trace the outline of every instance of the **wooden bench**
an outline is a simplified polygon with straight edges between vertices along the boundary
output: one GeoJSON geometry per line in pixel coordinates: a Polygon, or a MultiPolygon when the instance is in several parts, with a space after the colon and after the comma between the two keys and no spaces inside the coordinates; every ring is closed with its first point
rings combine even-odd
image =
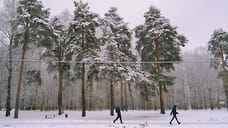
{"type": "Polygon", "coordinates": [[[46,120],[47,119],[50,119],[55,118],[55,115],[45,115],[46,120]]]}

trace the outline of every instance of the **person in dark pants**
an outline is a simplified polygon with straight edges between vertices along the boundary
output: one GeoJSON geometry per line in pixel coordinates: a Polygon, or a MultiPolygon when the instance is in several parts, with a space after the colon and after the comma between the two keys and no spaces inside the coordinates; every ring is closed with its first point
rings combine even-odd
{"type": "Polygon", "coordinates": [[[172,120],[171,118],[170,124],[172,124],[172,122],[174,119],[174,117],[179,125],[181,122],[179,122],[176,116],[178,114],[179,114],[176,110],[176,105],[174,105],[170,114],[171,115],[173,115],[172,120]]]}
{"type": "Polygon", "coordinates": [[[123,123],[122,120],[120,108],[120,105],[116,107],[116,111],[117,115],[116,119],[112,122],[115,123],[116,120],[120,118],[120,122],[123,123]]]}

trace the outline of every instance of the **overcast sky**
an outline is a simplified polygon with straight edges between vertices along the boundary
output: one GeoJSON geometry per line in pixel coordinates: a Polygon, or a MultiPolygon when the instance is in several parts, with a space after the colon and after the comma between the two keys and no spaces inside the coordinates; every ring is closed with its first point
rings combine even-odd
{"type": "MultiPolygon", "coordinates": [[[[190,50],[197,47],[202,46],[206,46],[211,34],[212,34],[215,29],[222,28],[226,31],[228,31],[228,0],[81,0],[84,2],[88,2],[92,12],[99,13],[102,18],[105,12],[112,6],[118,7],[118,12],[121,17],[123,17],[125,22],[129,23],[130,28],[133,28],[138,25],[144,23],[144,19],[143,15],[148,9],[152,5],[156,6],[161,12],[163,16],[169,19],[171,24],[177,27],[178,32],[186,36],[189,42],[184,50],[190,50]]],[[[51,15],[57,15],[63,11],[67,9],[73,13],[74,7],[73,1],[80,1],[78,0],[41,0],[46,8],[51,8],[51,15]]],[[[0,7],[2,7],[2,0],[0,0],[0,7]]]]}

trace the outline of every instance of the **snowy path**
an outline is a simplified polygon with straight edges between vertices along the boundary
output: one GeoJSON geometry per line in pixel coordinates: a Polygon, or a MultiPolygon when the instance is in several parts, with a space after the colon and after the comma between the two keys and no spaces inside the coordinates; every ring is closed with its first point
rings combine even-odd
{"type": "Polygon", "coordinates": [[[168,128],[172,127],[187,128],[198,128],[196,127],[203,128],[217,128],[215,127],[222,128],[226,128],[228,127],[228,123],[224,122],[217,123],[205,122],[197,123],[199,122],[187,122],[180,125],[175,124],[171,125],[170,125],[165,122],[148,122],[147,126],[143,126],[139,125],[139,122],[130,122],[128,121],[123,124],[118,124],[120,123],[115,124],[105,121],[96,122],[92,121],[87,122],[77,121],[75,121],[77,120],[69,122],[65,121],[62,122],[54,121],[47,122],[46,120],[45,122],[41,121],[37,122],[38,121],[24,122],[8,122],[2,123],[0,124],[0,128],[43,128],[55,127],[56,128],[144,128],[142,127],[149,128],[168,128]]]}
{"type": "Polygon", "coordinates": [[[13,116],[9,117],[4,117],[5,112],[0,110],[0,128],[174,128],[172,127],[183,128],[228,128],[228,113],[225,109],[223,110],[219,110],[209,111],[211,110],[203,111],[179,111],[178,119],[182,122],[179,126],[174,120],[172,125],[167,124],[171,118],[168,110],[165,115],[161,115],[158,111],[134,111],[122,112],[124,124],[120,124],[118,120],[115,125],[112,122],[115,116],[110,116],[108,111],[99,111],[87,112],[87,116],[83,118],[81,116],[81,111],[64,111],[68,114],[68,118],[65,118],[64,115],[60,116],[56,116],[56,118],[50,119],[46,119],[44,115],[53,115],[57,113],[57,111],[50,111],[46,112],[36,111],[19,111],[19,119],[13,119],[13,116]],[[147,122],[147,126],[139,125],[144,123],[147,122]]]}

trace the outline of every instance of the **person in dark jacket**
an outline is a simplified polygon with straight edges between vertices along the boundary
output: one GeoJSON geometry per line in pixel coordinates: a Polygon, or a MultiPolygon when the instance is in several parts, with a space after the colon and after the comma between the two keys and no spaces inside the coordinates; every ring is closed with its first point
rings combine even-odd
{"type": "Polygon", "coordinates": [[[179,122],[176,116],[178,114],[179,114],[176,110],[176,105],[174,105],[170,114],[171,115],[173,115],[172,120],[171,118],[170,124],[172,124],[172,122],[174,119],[174,117],[179,125],[181,122],[179,122]]]}
{"type": "Polygon", "coordinates": [[[115,110],[117,114],[117,116],[115,120],[113,122],[114,124],[116,120],[120,118],[120,122],[123,123],[122,120],[120,108],[120,104],[119,106],[117,106],[115,110]]]}

